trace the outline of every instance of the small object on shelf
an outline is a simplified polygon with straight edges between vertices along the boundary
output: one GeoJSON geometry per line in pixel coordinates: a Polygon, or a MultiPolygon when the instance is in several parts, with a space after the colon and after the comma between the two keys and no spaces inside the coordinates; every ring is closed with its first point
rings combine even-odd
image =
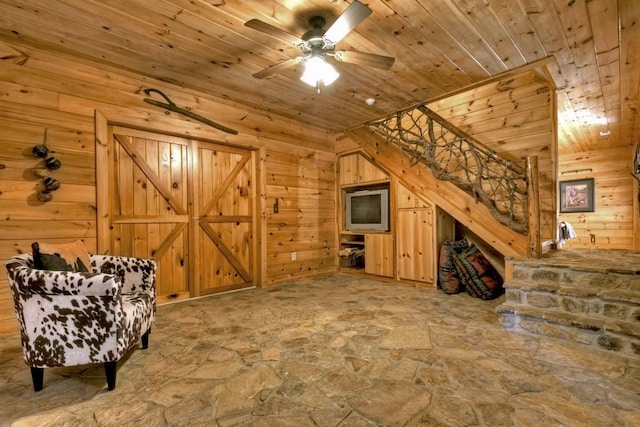
{"type": "Polygon", "coordinates": [[[48,157],[46,161],[46,165],[47,169],[52,170],[56,170],[60,168],[61,166],[61,161],[58,159],[54,157],[48,157]]]}
{"type": "Polygon", "coordinates": [[[355,250],[355,248],[344,248],[339,251],[339,255],[342,257],[347,257],[351,255],[355,250]]]}
{"type": "Polygon", "coordinates": [[[341,262],[341,267],[346,268],[351,267],[362,268],[364,261],[364,249],[352,247],[348,248],[344,248],[339,251],[341,262]]]}

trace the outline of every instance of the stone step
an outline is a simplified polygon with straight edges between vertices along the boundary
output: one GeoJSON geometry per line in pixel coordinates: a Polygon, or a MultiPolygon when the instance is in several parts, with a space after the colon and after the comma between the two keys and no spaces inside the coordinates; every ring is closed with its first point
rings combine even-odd
{"type": "Polygon", "coordinates": [[[515,266],[544,267],[561,269],[562,271],[571,270],[581,271],[590,273],[609,274],[620,274],[640,277],[640,251],[621,250],[609,249],[590,249],[586,250],[576,249],[564,249],[546,252],[542,258],[507,258],[507,260],[515,266]]]}
{"type": "Polygon", "coordinates": [[[588,288],[593,287],[598,288],[617,289],[640,292],[640,275],[630,271],[626,273],[607,271],[603,269],[599,272],[573,268],[564,269],[555,265],[551,266],[547,266],[536,264],[513,264],[513,281],[520,281],[537,283],[541,286],[548,286],[552,288],[560,283],[565,287],[588,288]]]}
{"type": "Polygon", "coordinates": [[[505,303],[496,308],[498,314],[510,313],[528,317],[535,317],[550,322],[587,330],[608,332],[623,335],[640,340],[640,324],[632,320],[621,319],[617,319],[601,316],[593,316],[576,313],[558,311],[537,307],[522,305],[517,305],[505,303]]]}
{"type": "Polygon", "coordinates": [[[592,285],[586,286],[575,286],[561,282],[540,282],[528,279],[515,279],[504,285],[508,292],[516,290],[524,292],[539,292],[572,297],[591,298],[596,297],[604,301],[619,302],[634,304],[640,304],[640,290],[628,289],[617,287],[611,288],[605,283],[606,288],[598,287],[592,285]]]}
{"type": "Polygon", "coordinates": [[[637,322],[625,320],[606,319],[602,317],[598,318],[571,313],[562,312],[536,307],[513,305],[504,303],[496,309],[501,318],[501,326],[506,329],[538,335],[542,335],[558,339],[569,341],[635,358],[640,358],[640,329],[637,322]]]}
{"type": "Polygon", "coordinates": [[[505,302],[496,309],[500,316],[503,327],[523,332],[553,337],[623,354],[630,357],[640,358],[640,252],[619,250],[560,250],[546,254],[541,258],[521,258],[509,260],[512,274],[505,284],[505,302]]]}

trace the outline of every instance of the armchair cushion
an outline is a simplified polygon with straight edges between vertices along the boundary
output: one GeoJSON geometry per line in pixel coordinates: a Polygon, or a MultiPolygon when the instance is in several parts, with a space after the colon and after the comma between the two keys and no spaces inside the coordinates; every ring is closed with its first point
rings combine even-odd
{"type": "Polygon", "coordinates": [[[77,240],[73,242],[60,244],[44,243],[40,243],[36,242],[32,243],[33,257],[35,268],[43,270],[56,271],[91,272],[91,264],[88,251],[81,240],[77,240]]]}

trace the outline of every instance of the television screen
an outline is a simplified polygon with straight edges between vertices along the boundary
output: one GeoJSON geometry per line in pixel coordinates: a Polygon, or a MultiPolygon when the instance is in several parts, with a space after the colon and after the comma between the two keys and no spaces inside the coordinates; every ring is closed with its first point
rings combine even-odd
{"type": "Polygon", "coordinates": [[[351,198],[351,220],[352,224],[366,224],[381,223],[382,219],[382,213],[380,208],[381,204],[381,194],[374,194],[370,195],[363,195],[351,198]]]}
{"type": "Polygon", "coordinates": [[[346,204],[345,208],[346,218],[345,224],[347,230],[354,231],[389,231],[389,190],[385,188],[379,189],[353,191],[346,194],[346,204]]]}

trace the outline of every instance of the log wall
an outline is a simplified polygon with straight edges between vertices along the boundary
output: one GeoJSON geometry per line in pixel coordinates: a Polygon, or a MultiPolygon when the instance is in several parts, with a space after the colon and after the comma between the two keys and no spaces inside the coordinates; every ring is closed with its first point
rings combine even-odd
{"type": "Polygon", "coordinates": [[[636,185],[631,174],[633,161],[635,154],[635,145],[587,152],[560,154],[559,159],[559,181],[594,178],[595,186],[594,194],[595,200],[595,211],[579,213],[560,213],[559,220],[569,222],[576,232],[577,238],[564,241],[563,247],[617,249],[638,249],[634,244],[634,220],[639,216],[638,207],[634,200],[637,196],[636,185]]]}
{"type": "MultiPolygon", "coordinates": [[[[0,160],[0,262],[17,253],[29,252],[32,241],[63,242],[82,238],[90,250],[95,251],[97,246],[96,211],[94,111],[99,111],[109,117],[120,117],[124,124],[157,131],[261,150],[263,158],[261,197],[266,207],[261,213],[265,226],[258,238],[267,242],[263,245],[263,285],[269,285],[307,275],[333,271],[336,267],[335,218],[335,140],[328,132],[282,117],[182,89],[178,86],[97,65],[77,58],[68,58],[21,46],[8,46],[25,54],[20,57],[8,57],[0,60],[0,142],[3,147],[0,160]],[[49,147],[62,162],[62,167],[51,174],[62,183],[52,202],[38,202],[37,194],[41,187],[40,181],[31,171],[42,162],[31,154],[32,146],[43,143],[46,129],[49,147]],[[223,133],[201,123],[147,104],[141,91],[149,87],[160,89],[178,105],[238,131],[238,136],[223,133]],[[272,212],[277,197],[280,212],[272,212]],[[291,252],[296,252],[296,261],[292,260],[291,252]]],[[[17,326],[6,276],[0,273],[0,334],[17,331],[17,326]]]]}

